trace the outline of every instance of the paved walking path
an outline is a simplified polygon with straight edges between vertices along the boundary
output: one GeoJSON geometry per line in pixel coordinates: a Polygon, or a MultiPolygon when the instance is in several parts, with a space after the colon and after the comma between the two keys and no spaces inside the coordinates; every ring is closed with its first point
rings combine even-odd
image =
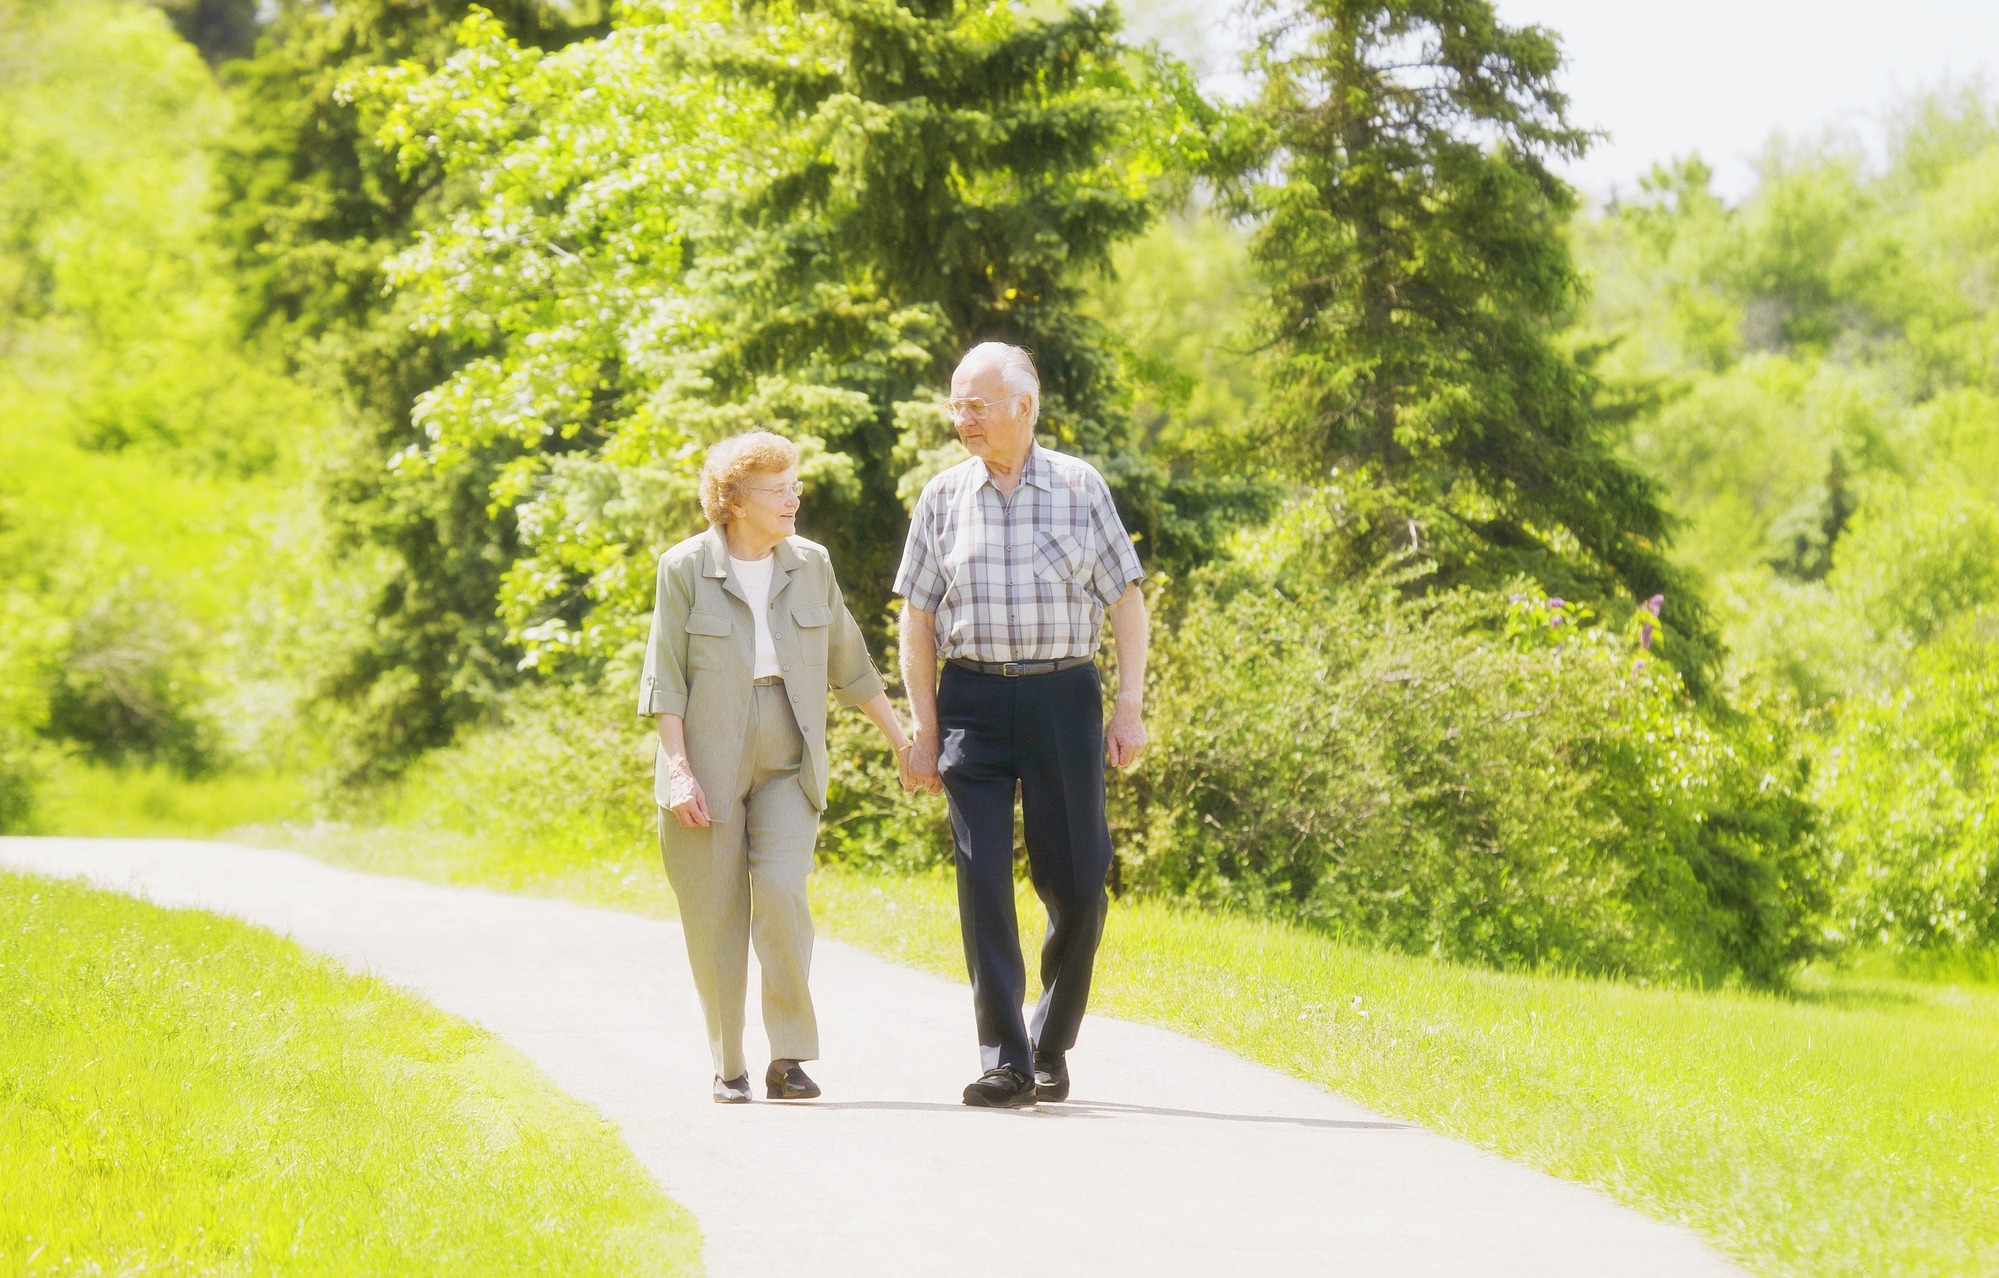
{"type": "Polygon", "coordinates": [[[714,1278],[922,1275],[1356,1275],[1691,1276],[1736,1273],[1685,1230],[1655,1222],[1592,1192],[1366,1110],[1307,1084],[1165,1031],[1093,1016],[1073,1056],[1074,1100],[1029,1111],[974,1111],[957,1104],[958,1090],[978,1071],[968,990],[822,939],[813,971],[825,1059],[811,1068],[827,1099],[809,1103],[714,1106],[704,1036],[676,924],[572,904],[351,872],[294,854],[175,840],[0,839],[0,866],[80,877],[170,906],[198,907],[240,917],[408,988],[514,1044],[560,1087],[601,1109],[670,1194],[696,1214],[714,1278]]]}

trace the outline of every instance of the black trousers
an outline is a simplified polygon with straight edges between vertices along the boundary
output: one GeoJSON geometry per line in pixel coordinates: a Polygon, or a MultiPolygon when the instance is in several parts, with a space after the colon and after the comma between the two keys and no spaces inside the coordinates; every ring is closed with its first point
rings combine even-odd
{"type": "Polygon", "coordinates": [[[1033,1048],[1067,1052],[1073,1045],[1084,1014],[1107,907],[1105,880],[1113,853],[1106,819],[1101,677],[1094,663],[1058,673],[1017,677],[981,674],[946,664],[939,687],[940,772],[947,794],[956,847],[956,876],[964,947],[971,980],[984,1069],[1005,1065],[1030,1073],[1033,1048]],[[1031,1036],[1022,1014],[1025,979],[1012,886],[1015,787],[1019,792],[1031,880],[1050,917],[1041,955],[1042,995],[1033,1015],[1031,1036]]]}

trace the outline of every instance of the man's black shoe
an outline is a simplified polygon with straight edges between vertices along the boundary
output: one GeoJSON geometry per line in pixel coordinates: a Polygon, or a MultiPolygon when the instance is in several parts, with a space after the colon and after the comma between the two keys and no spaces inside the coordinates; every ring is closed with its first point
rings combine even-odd
{"type": "Polygon", "coordinates": [[[1035,1106],[1037,1097],[1034,1080],[1012,1067],[1002,1066],[987,1071],[976,1081],[966,1086],[963,1093],[963,1103],[968,1106],[994,1108],[1018,1108],[1035,1106]]]}
{"type": "Polygon", "coordinates": [[[752,1101],[747,1075],[743,1075],[731,1080],[724,1080],[718,1076],[714,1079],[713,1090],[713,1098],[716,1103],[729,1104],[743,1104],[752,1101]]]}
{"type": "Polygon", "coordinates": [[[1067,1101],[1070,1090],[1070,1078],[1066,1063],[1066,1054],[1061,1052],[1037,1050],[1034,1055],[1035,1093],[1038,1101],[1053,1102],[1067,1101]]]}
{"type": "Polygon", "coordinates": [[[799,1063],[793,1062],[781,1071],[777,1063],[773,1062],[767,1070],[765,1079],[767,1098],[775,1100],[794,1100],[818,1098],[821,1094],[821,1089],[803,1070],[799,1063]]]}

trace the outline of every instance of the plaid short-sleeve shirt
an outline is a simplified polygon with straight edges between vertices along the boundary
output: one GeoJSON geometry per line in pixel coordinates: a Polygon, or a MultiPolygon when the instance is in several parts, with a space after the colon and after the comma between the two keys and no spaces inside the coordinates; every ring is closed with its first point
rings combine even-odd
{"type": "Polygon", "coordinates": [[[894,591],[919,610],[934,613],[939,655],[997,662],[1046,660],[1095,655],[1106,608],[1144,574],[1102,476],[1087,462],[1034,445],[1011,499],[1002,496],[984,463],[974,457],[932,478],[917,502],[894,591]]]}

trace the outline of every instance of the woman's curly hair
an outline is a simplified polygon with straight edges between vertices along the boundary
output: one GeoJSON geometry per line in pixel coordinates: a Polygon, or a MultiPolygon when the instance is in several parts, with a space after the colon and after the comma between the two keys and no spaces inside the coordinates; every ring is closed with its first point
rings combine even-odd
{"type": "Polygon", "coordinates": [[[754,475],[779,473],[797,467],[799,451],[792,442],[768,430],[756,429],[727,438],[713,445],[706,455],[700,478],[699,493],[704,514],[712,525],[723,526],[730,522],[729,507],[740,503],[745,482],[754,475]]]}

